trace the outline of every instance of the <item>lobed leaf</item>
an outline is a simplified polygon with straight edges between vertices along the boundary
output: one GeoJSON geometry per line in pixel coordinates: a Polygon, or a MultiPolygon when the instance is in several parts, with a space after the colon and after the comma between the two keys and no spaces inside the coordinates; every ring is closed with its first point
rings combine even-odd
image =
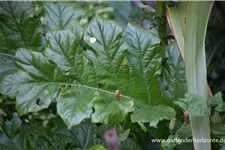
{"type": "Polygon", "coordinates": [[[94,95],[95,95],[92,101],[92,105],[95,110],[95,111],[92,115],[92,122],[96,122],[109,123],[107,122],[115,123],[119,123],[119,122],[123,121],[127,113],[134,111],[134,103],[132,99],[127,97],[121,96],[120,95],[120,100],[118,101],[115,96],[110,94],[97,91],[96,91],[94,95]]]}
{"type": "Polygon", "coordinates": [[[82,81],[81,76],[83,72],[85,58],[84,58],[82,50],[76,38],[72,32],[68,30],[63,30],[65,31],[50,32],[46,34],[47,45],[45,51],[45,56],[56,64],[58,68],[66,74],[67,78],[71,78],[71,80],[73,80],[82,81]]]}
{"type": "Polygon", "coordinates": [[[61,93],[60,96],[57,100],[57,110],[59,114],[62,118],[65,123],[68,127],[70,130],[74,125],[78,125],[82,120],[86,118],[90,118],[92,111],[91,99],[93,98],[94,91],[90,90],[87,88],[78,87],[74,86],[75,87],[72,87],[68,90],[64,91],[64,89],[61,93]]]}
{"type": "Polygon", "coordinates": [[[49,63],[47,59],[41,53],[37,52],[32,52],[25,49],[22,49],[16,52],[16,64],[20,70],[14,74],[9,75],[5,77],[2,83],[0,88],[3,94],[6,94],[12,96],[17,96],[16,101],[16,107],[19,114],[21,115],[25,114],[29,112],[35,112],[48,107],[52,101],[57,96],[59,88],[59,84],[52,83],[57,75],[53,72],[57,72],[53,65],[49,63]]]}
{"type": "Polygon", "coordinates": [[[0,79],[1,79],[6,75],[14,73],[18,70],[17,69],[14,63],[14,56],[2,53],[0,53],[0,79]]]}
{"type": "Polygon", "coordinates": [[[141,124],[147,122],[158,122],[165,119],[168,120],[169,120],[175,117],[176,113],[173,108],[167,106],[161,105],[151,106],[145,105],[147,106],[143,106],[139,109],[134,112],[131,116],[131,121],[134,122],[139,122],[141,124]]]}
{"type": "Polygon", "coordinates": [[[225,129],[224,124],[215,124],[213,125],[212,126],[212,131],[213,135],[217,137],[222,138],[223,138],[225,134],[224,130],[225,132],[224,127],[225,129]]]}
{"type": "Polygon", "coordinates": [[[20,127],[22,122],[21,120],[15,112],[13,115],[13,119],[10,121],[7,120],[7,121],[3,123],[0,127],[0,149],[10,150],[11,149],[17,149],[21,150],[26,147],[26,142],[22,143],[22,142],[20,143],[18,139],[19,139],[18,133],[20,132],[20,127]]]}
{"type": "Polygon", "coordinates": [[[34,7],[34,2],[24,1],[18,2],[20,1],[6,1],[4,2],[0,2],[0,51],[3,52],[11,53],[15,53],[16,49],[20,47],[21,48],[26,48],[30,47],[35,48],[40,46],[41,42],[42,30],[40,21],[34,16],[35,12],[34,7]]]}
{"type": "Polygon", "coordinates": [[[186,81],[185,71],[184,62],[181,57],[177,46],[176,43],[170,43],[166,48],[165,58],[163,59],[162,64],[163,68],[162,73],[160,77],[161,88],[161,92],[164,97],[163,102],[163,104],[172,105],[171,102],[172,102],[180,97],[184,95],[187,90],[186,81]]]}
{"type": "Polygon", "coordinates": [[[57,30],[61,30],[70,29],[76,25],[77,22],[78,24],[78,18],[84,15],[84,10],[79,7],[79,6],[72,2],[56,2],[58,3],[52,2],[43,2],[43,3],[45,14],[43,23],[47,26],[47,30],[50,31],[57,30]]]}
{"type": "Polygon", "coordinates": [[[212,101],[211,98],[208,102],[209,106],[214,107],[215,107],[215,110],[219,112],[223,112],[225,110],[224,105],[224,104],[221,92],[219,92],[214,95],[212,101]]]}
{"type": "Polygon", "coordinates": [[[161,62],[164,55],[164,49],[159,46],[160,39],[153,34],[135,24],[128,24],[126,31],[122,35],[122,27],[116,23],[96,17],[92,20],[84,34],[84,40],[89,46],[83,51],[79,43],[80,34],[73,34],[70,30],[54,31],[46,33],[46,46],[44,52],[33,52],[27,49],[20,49],[16,54],[15,61],[18,71],[14,74],[8,75],[2,80],[0,88],[1,93],[12,96],[16,96],[16,106],[20,115],[38,111],[47,108],[53,102],[57,102],[57,111],[69,129],[78,124],[86,118],[91,118],[92,122],[98,123],[117,123],[123,121],[127,113],[134,111],[134,104],[141,108],[139,111],[131,117],[133,122],[144,122],[153,121],[157,122],[163,119],[171,119],[176,114],[172,108],[164,106],[150,106],[160,103],[161,95],[158,80],[162,70],[161,62]],[[161,113],[158,117],[155,112],[159,107],[164,107],[166,114],[161,113]],[[118,89],[121,93],[116,97],[114,92],[118,89]],[[89,40],[95,38],[94,42],[89,40]],[[141,115],[146,111],[146,115],[141,115]],[[146,108],[151,108],[150,111],[146,108]]]}
{"type": "Polygon", "coordinates": [[[94,145],[101,144],[103,144],[103,140],[97,137],[95,130],[98,127],[94,124],[82,123],[80,125],[75,127],[70,131],[69,131],[65,129],[60,130],[56,132],[57,134],[63,136],[68,142],[69,143],[71,142],[73,144],[75,143],[76,146],[82,149],[86,149],[90,148],[94,145]]]}
{"type": "Polygon", "coordinates": [[[97,17],[92,20],[84,34],[84,40],[86,43],[92,47],[92,49],[86,51],[88,59],[90,59],[93,63],[93,69],[96,79],[96,80],[99,88],[102,84],[102,87],[108,90],[113,90],[120,89],[123,93],[122,89],[127,88],[127,82],[126,84],[127,78],[127,71],[121,67],[122,62],[125,58],[127,45],[126,44],[122,38],[122,27],[116,23],[111,21],[105,20],[98,17],[97,17]],[[96,42],[92,43],[90,42],[90,38],[95,38],[96,42]]]}
{"type": "Polygon", "coordinates": [[[128,63],[130,68],[129,77],[129,89],[126,94],[147,104],[152,105],[156,104],[159,99],[160,95],[159,89],[158,78],[161,72],[162,66],[161,68],[161,63],[163,52],[164,54],[163,48],[158,45],[160,43],[160,39],[150,32],[141,27],[136,24],[128,23],[126,30],[123,35],[128,45],[128,63]]]}
{"type": "Polygon", "coordinates": [[[174,101],[174,104],[179,105],[183,110],[187,110],[188,111],[190,115],[197,116],[202,116],[206,114],[207,110],[207,105],[205,101],[199,96],[194,94],[185,94],[185,98],[180,98],[179,101],[174,101]]]}

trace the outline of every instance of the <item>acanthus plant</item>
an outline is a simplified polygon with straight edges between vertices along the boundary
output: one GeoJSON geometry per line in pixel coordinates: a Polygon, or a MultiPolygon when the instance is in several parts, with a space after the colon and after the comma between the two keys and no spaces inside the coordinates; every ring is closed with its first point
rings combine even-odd
{"type": "MultiPolygon", "coordinates": [[[[82,149],[87,149],[93,146],[104,149],[104,141],[94,133],[100,122],[101,126],[108,125],[118,126],[121,131],[120,137],[125,143],[122,147],[129,146],[129,142],[133,142],[129,135],[132,135],[131,126],[126,127],[127,122],[138,128],[148,132],[150,128],[157,128],[157,124],[163,120],[174,120],[176,113],[173,105],[173,101],[184,96],[186,89],[184,66],[177,47],[175,43],[162,46],[161,40],[158,36],[143,28],[135,23],[128,23],[124,29],[116,22],[97,16],[92,18],[88,26],[81,27],[78,22],[85,17],[86,11],[73,2],[42,2],[41,4],[33,2],[0,2],[0,9],[1,16],[0,20],[1,32],[0,31],[1,52],[0,56],[3,60],[0,67],[1,70],[0,75],[1,78],[0,89],[1,94],[5,95],[15,100],[16,109],[19,115],[22,116],[48,109],[51,104],[55,105],[57,109],[57,113],[61,118],[69,130],[64,129],[57,132],[55,136],[59,138],[64,138],[68,135],[73,135],[73,140],[81,141],[73,144],[82,149]],[[90,143],[82,144],[85,140],[77,136],[81,130],[86,132],[82,135],[89,134],[89,128],[92,135],[90,143]],[[39,9],[45,10],[43,15],[39,9]]],[[[72,141],[67,137],[61,146],[57,138],[47,142],[47,147],[50,145],[58,150],[72,141]]],[[[9,141],[15,144],[19,138],[24,138],[24,134],[32,132],[21,129],[18,136],[7,136],[9,141]]],[[[0,148],[4,148],[10,143],[1,143],[7,132],[3,125],[0,131],[0,143],[3,144],[0,148]]],[[[178,130],[176,136],[185,128],[189,132],[190,126],[185,124],[178,130]]],[[[27,145],[20,145],[22,149],[28,147],[34,147],[34,143],[31,142],[27,145]]],[[[18,123],[15,128],[19,129],[21,122],[14,114],[14,118],[18,123]]],[[[32,127],[28,127],[37,129],[37,132],[47,132],[43,129],[32,127]]],[[[139,149],[131,144],[134,147],[126,149],[139,149]]],[[[191,135],[183,136],[189,138],[191,135]]],[[[51,137],[50,132],[47,136],[51,137]]]]}

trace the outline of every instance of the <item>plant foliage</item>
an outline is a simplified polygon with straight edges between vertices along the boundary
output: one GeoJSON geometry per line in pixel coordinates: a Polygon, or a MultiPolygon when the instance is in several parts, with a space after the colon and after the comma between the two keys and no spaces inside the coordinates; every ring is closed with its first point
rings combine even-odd
{"type": "MultiPolygon", "coordinates": [[[[4,96],[3,100],[15,105],[17,113],[14,113],[11,122],[5,118],[11,118],[9,113],[0,112],[0,149],[71,149],[82,150],[106,149],[103,133],[108,129],[115,128],[119,135],[121,148],[125,150],[137,150],[146,147],[147,137],[153,138],[151,134],[160,132],[164,128],[163,138],[167,138],[170,132],[165,124],[179,115],[179,111],[175,111],[173,101],[183,96],[186,90],[186,84],[184,66],[177,47],[175,43],[162,46],[160,37],[136,23],[130,22],[122,27],[119,23],[100,15],[90,15],[89,10],[84,9],[89,2],[83,4],[72,2],[0,2],[0,93],[4,96]],[[54,114],[52,122],[57,122],[53,131],[39,126],[30,116],[36,116],[49,111],[54,114]],[[30,120],[31,125],[25,125],[30,120]]],[[[109,13],[108,8],[101,11],[109,13]]],[[[115,19],[122,20],[116,14],[115,19]]],[[[185,132],[180,130],[179,135],[185,132]]]]}
{"type": "MultiPolygon", "coordinates": [[[[5,77],[2,81],[0,89],[3,94],[11,96],[16,96],[16,107],[19,114],[22,115],[32,112],[36,112],[48,107],[52,102],[56,101],[57,105],[57,111],[67,125],[69,129],[78,124],[85,118],[91,118],[93,122],[110,123],[122,121],[127,113],[134,111],[134,104],[137,100],[137,106],[144,108],[140,110],[146,113],[144,105],[149,105],[158,99],[154,98],[160,96],[160,92],[152,93],[158,90],[158,86],[157,78],[161,70],[161,63],[163,48],[158,45],[160,40],[149,32],[144,32],[143,28],[129,23],[123,37],[122,34],[122,28],[115,23],[97,17],[92,20],[84,34],[84,41],[92,47],[83,51],[73,33],[69,30],[48,32],[46,35],[46,47],[43,53],[30,50],[24,48],[18,49],[15,55],[15,61],[18,71],[5,77]],[[120,99],[118,102],[113,94],[117,88],[121,91],[120,99]],[[92,37],[96,37],[96,42],[92,44],[89,40],[92,37]],[[125,40],[133,43],[125,44],[125,40]],[[92,114],[92,106],[96,110],[92,114]],[[127,64],[122,64],[125,60],[127,64]],[[122,65],[126,65],[125,69],[122,65]]],[[[153,116],[155,122],[164,119],[169,119],[175,116],[175,111],[167,106],[160,106],[149,108],[150,111],[162,109],[171,113],[162,113],[161,116],[153,116]]],[[[132,121],[137,122],[144,119],[131,117],[132,121]]],[[[147,115],[146,117],[142,116],[146,121],[150,121],[147,115]]],[[[137,111],[134,115],[138,115],[141,111],[137,111]]],[[[146,114],[154,114],[149,112],[146,114]]]]}

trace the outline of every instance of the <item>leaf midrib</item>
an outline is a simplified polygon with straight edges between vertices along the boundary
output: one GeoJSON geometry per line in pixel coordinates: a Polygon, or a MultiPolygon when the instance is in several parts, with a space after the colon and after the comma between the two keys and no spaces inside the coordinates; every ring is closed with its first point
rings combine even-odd
{"type": "MultiPolygon", "coordinates": [[[[99,91],[106,93],[116,95],[114,94],[116,93],[105,90],[97,88],[91,87],[92,86],[83,85],[79,85],[71,83],[67,83],[57,82],[42,82],[36,81],[38,82],[29,82],[20,84],[20,85],[24,84],[22,85],[28,84],[32,84],[36,83],[41,84],[48,84],[46,83],[51,84],[62,85],[66,85],[64,84],[78,87],[82,87],[94,90],[99,91]]],[[[120,94],[120,97],[126,98],[131,100],[135,100],[134,99],[128,96],[127,96],[120,94]]]]}

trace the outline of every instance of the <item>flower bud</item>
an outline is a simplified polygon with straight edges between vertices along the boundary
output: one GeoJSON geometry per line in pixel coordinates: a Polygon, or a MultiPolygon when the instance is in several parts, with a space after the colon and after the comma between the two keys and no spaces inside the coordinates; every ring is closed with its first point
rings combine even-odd
{"type": "Polygon", "coordinates": [[[184,113],[184,122],[187,123],[188,123],[189,119],[189,113],[186,109],[183,113],[184,113]]]}
{"type": "Polygon", "coordinates": [[[176,118],[174,118],[170,120],[170,125],[169,126],[170,130],[173,130],[175,126],[175,124],[176,118]]]}
{"type": "Polygon", "coordinates": [[[108,130],[104,133],[104,137],[108,148],[108,150],[120,150],[119,136],[117,134],[115,130],[116,129],[110,129],[112,130],[108,130]]]}
{"type": "Polygon", "coordinates": [[[119,101],[120,99],[120,91],[118,90],[116,90],[115,93],[116,100],[119,101]]]}

